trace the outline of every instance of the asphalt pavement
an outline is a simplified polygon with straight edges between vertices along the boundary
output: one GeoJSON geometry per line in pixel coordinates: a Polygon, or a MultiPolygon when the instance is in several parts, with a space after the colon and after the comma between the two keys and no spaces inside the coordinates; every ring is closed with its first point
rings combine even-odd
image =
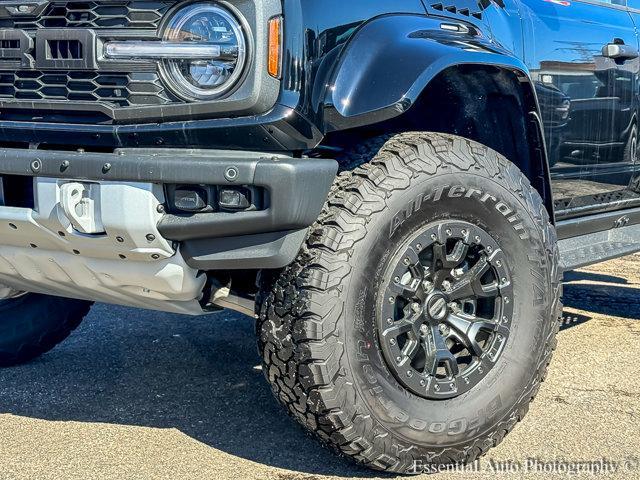
{"type": "MultiPolygon", "coordinates": [[[[0,479],[230,479],[321,480],[327,478],[375,478],[379,475],[362,469],[322,448],[289,418],[272,397],[259,366],[252,319],[230,312],[195,318],[97,304],[85,322],[64,344],[28,365],[0,371],[0,479]]],[[[532,478],[640,478],[640,256],[636,255],[567,275],[565,322],[559,338],[560,343],[550,374],[528,416],[503,443],[470,471],[440,474],[437,479],[532,478]]]]}

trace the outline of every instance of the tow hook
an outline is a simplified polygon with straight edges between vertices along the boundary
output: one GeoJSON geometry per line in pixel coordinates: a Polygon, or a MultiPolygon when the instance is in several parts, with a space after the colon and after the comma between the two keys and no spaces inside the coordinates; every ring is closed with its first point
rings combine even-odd
{"type": "Polygon", "coordinates": [[[68,219],[75,230],[81,233],[88,234],[98,234],[106,232],[101,219],[100,205],[99,184],[91,183],[86,183],[72,182],[63,184],[60,189],[61,198],[60,202],[65,215],[68,219]]]}

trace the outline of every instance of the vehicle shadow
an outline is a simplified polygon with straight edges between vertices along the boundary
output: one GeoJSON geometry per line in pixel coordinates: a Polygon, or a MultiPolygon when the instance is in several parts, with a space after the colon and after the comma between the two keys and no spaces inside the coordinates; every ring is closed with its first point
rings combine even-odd
{"type": "Polygon", "coordinates": [[[192,438],[226,453],[262,464],[305,473],[350,477],[373,477],[374,473],[336,456],[304,433],[303,429],[289,418],[273,397],[260,369],[252,319],[231,312],[195,318],[152,312],[142,312],[119,307],[97,305],[82,326],[63,344],[40,359],[26,365],[0,371],[0,412],[47,420],[74,421],[177,429],[192,438]]]}
{"type": "MultiPolygon", "coordinates": [[[[629,285],[627,280],[620,277],[588,272],[567,272],[565,276],[564,293],[564,306],[574,308],[589,313],[623,318],[631,320],[640,320],[640,288],[629,285]],[[596,282],[598,283],[574,283],[583,281],[596,282]]],[[[575,319],[565,319],[565,327],[578,325],[589,319],[584,315],[569,314],[575,319]]]]}
{"type": "Polygon", "coordinates": [[[574,308],[603,315],[619,317],[632,320],[640,320],[640,290],[636,288],[608,285],[581,285],[570,285],[565,287],[564,302],[565,306],[574,308]]]}
{"type": "Polygon", "coordinates": [[[569,271],[564,273],[564,282],[567,283],[582,281],[599,282],[611,284],[628,284],[629,282],[627,278],[593,272],[585,271],[569,271]]]}

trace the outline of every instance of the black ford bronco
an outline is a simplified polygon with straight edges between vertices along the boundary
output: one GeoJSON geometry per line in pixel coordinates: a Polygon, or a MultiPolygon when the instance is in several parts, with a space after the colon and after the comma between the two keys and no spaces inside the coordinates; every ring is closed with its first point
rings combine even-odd
{"type": "Polygon", "coordinates": [[[500,442],[524,415],[545,377],[561,315],[561,272],[640,250],[640,167],[638,156],[640,0],[453,0],[200,0],[1,0],[0,5],[0,364],[7,367],[35,358],[67,337],[96,301],[194,315],[232,309],[255,316],[263,370],[275,394],[297,420],[333,449],[375,469],[411,473],[472,461],[500,442]]]}

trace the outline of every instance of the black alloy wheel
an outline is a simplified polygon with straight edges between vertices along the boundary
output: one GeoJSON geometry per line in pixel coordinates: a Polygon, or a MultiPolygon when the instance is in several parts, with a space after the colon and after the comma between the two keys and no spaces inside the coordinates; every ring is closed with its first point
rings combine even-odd
{"type": "Polygon", "coordinates": [[[434,223],[413,239],[396,257],[381,307],[382,314],[378,318],[380,339],[386,362],[400,384],[415,394],[430,399],[452,398],[468,391],[480,382],[495,365],[509,337],[509,324],[513,315],[511,277],[505,256],[496,241],[481,228],[468,223],[451,221],[434,223]]]}

